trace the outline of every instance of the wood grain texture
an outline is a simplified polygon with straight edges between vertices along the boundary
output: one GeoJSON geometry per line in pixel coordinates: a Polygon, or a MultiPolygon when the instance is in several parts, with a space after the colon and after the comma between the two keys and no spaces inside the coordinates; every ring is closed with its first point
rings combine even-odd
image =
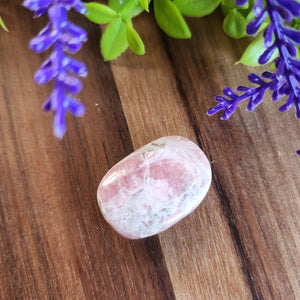
{"type": "Polygon", "coordinates": [[[221,121],[217,116],[207,117],[206,110],[214,104],[213,98],[227,85],[234,87],[246,83],[247,74],[254,69],[233,65],[247,43],[230,40],[222,31],[222,14],[218,12],[206,18],[188,20],[193,36],[191,40],[180,41],[168,38],[157,28],[152,15],[144,14],[136,19],[134,24],[146,44],[146,55],[139,57],[128,51],[115,61],[106,64],[99,54],[100,29],[79,16],[72,15],[74,21],[87,29],[89,40],[77,56],[87,64],[89,73],[80,96],[86,107],[86,114],[80,120],[68,116],[68,132],[60,143],[52,134],[52,116],[42,113],[41,104],[51,91],[51,84],[41,87],[34,84],[32,76],[47,54],[37,55],[28,50],[28,42],[45,23],[45,19],[32,21],[32,14],[22,7],[18,1],[1,0],[0,13],[11,33],[0,31],[0,299],[300,299],[300,203],[299,173],[300,159],[294,153],[299,147],[299,123],[294,116],[294,112],[278,113],[278,106],[267,99],[252,113],[244,111],[245,105],[241,105],[229,121],[221,121]],[[213,169],[213,182],[207,197],[198,209],[182,221],[160,235],[137,241],[126,240],[115,233],[105,221],[97,207],[96,196],[97,185],[110,167],[134,150],[152,140],[167,135],[182,135],[196,142],[208,156],[213,169]]]}

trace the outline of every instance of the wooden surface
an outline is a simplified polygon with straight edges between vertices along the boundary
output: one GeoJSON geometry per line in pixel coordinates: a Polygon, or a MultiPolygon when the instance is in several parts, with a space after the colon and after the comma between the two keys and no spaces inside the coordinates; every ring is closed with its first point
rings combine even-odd
{"type": "Polygon", "coordinates": [[[206,117],[207,109],[216,103],[212,100],[227,85],[234,87],[247,83],[246,76],[252,69],[234,65],[248,41],[233,41],[222,32],[222,16],[219,11],[206,18],[188,20],[193,35],[191,40],[176,40],[168,38],[157,27],[152,15],[143,14],[133,22],[145,42],[147,55],[139,57],[129,51],[111,63],[105,63],[99,53],[100,28],[73,14],[73,21],[87,29],[89,40],[77,56],[87,64],[89,72],[79,99],[86,105],[86,114],[80,120],[67,116],[68,132],[61,142],[52,135],[52,115],[45,115],[40,107],[51,91],[51,84],[41,87],[34,84],[32,76],[48,53],[37,55],[28,50],[28,41],[45,25],[45,19],[32,20],[32,13],[21,7],[20,1],[1,0],[0,13],[11,33],[0,32],[0,299],[283,299],[300,299],[300,246],[299,233],[300,195],[299,176],[300,158],[294,152],[300,148],[299,122],[294,118],[294,111],[283,113],[278,112],[279,103],[273,103],[268,99],[253,113],[245,111],[246,104],[242,104],[229,121],[221,121],[218,116],[206,117]],[[167,231],[151,238],[134,241],[127,240],[116,234],[104,220],[97,206],[96,191],[101,178],[116,163],[135,149],[153,140],[165,135],[182,135],[197,143],[204,151],[211,162],[213,177],[211,188],[203,203],[189,216],[167,231]]]}

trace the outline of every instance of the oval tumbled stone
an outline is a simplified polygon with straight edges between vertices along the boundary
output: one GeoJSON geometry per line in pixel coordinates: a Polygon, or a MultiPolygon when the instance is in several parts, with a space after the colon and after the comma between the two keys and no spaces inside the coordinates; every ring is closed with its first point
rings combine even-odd
{"type": "Polygon", "coordinates": [[[205,196],[211,183],[211,167],[205,155],[197,145],[184,137],[176,136],[167,136],[154,141],[133,152],[110,169],[102,180],[98,188],[97,196],[99,206],[105,219],[118,233],[127,238],[136,239],[152,236],[169,228],[190,213],[198,206],[205,196]]]}

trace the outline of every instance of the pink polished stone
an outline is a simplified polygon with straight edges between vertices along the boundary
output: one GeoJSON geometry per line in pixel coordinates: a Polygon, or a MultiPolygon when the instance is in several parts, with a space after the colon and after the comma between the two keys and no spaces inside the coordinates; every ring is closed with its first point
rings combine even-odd
{"type": "Polygon", "coordinates": [[[106,220],[118,233],[127,238],[136,239],[152,236],[167,229],[192,212],[201,202],[205,196],[211,183],[211,170],[210,165],[205,155],[198,146],[186,138],[178,136],[167,136],[154,141],[142,147],[123,159],[109,170],[100,183],[97,194],[99,206],[106,220]]]}

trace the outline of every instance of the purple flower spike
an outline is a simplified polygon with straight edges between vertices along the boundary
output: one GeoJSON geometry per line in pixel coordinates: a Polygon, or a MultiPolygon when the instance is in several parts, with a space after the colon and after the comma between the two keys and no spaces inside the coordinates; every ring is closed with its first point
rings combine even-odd
{"type": "Polygon", "coordinates": [[[53,46],[53,51],[49,58],[45,60],[35,74],[34,79],[36,83],[40,85],[48,82],[53,79],[54,81],[54,90],[44,104],[43,108],[46,112],[53,110],[54,116],[53,132],[61,140],[66,130],[65,115],[67,111],[76,116],[82,116],[85,110],[83,105],[72,96],[80,92],[82,85],[80,80],[74,76],[87,77],[87,70],[85,65],[81,62],[66,55],[65,52],[73,54],[80,50],[83,42],[87,41],[87,34],[83,29],[68,21],[66,12],[72,8],[78,12],[83,14],[87,12],[85,5],[79,0],[25,0],[22,5],[35,12],[35,17],[39,17],[47,12],[48,14],[49,22],[39,34],[30,41],[30,47],[34,52],[39,53],[44,51],[53,46]]]}
{"type": "MultiPolygon", "coordinates": [[[[297,57],[297,48],[300,44],[300,31],[293,28],[290,25],[293,19],[299,19],[300,13],[300,3],[296,0],[255,0],[253,6],[253,10],[256,17],[248,24],[246,29],[248,34],[256,34],[259,28],[265,19],[269,17],[270,23],[264,32],[264,44],[266,49],[260,57],[258,61],[261,65],[267,63],[277,48],[279,55],[274,61],[277,70],[273,73],[269,72],[263,72],[261,77],[255,74],[249,74],[248,80],[258,86],[255,88],[241,86],[237,88],[237,92],[242,92],[238,95],[228,88],[223,89],[223,93],[226,97],[222,96],[218,96],[214,99],[219,103],[207,112],[208,116],[214,114],[223,109],[222,119],[228,119],[235,110],[238,104],[245,100],[249,100],[247,109],[251,111],[255,109],[262,101],[266,91],[269,90],[273,91],[272,96],[272,101],[277,101],[286,95],[287,101],[279,108],[279,111],[284,112],[295,106],[296,116],[300,120],[300,61],[297,57]]],[[[236,5],[244,5],[249,1],[236,0],[236,5]]],[[[300,149],[296,153],[300,155],[300,149]]]]}

